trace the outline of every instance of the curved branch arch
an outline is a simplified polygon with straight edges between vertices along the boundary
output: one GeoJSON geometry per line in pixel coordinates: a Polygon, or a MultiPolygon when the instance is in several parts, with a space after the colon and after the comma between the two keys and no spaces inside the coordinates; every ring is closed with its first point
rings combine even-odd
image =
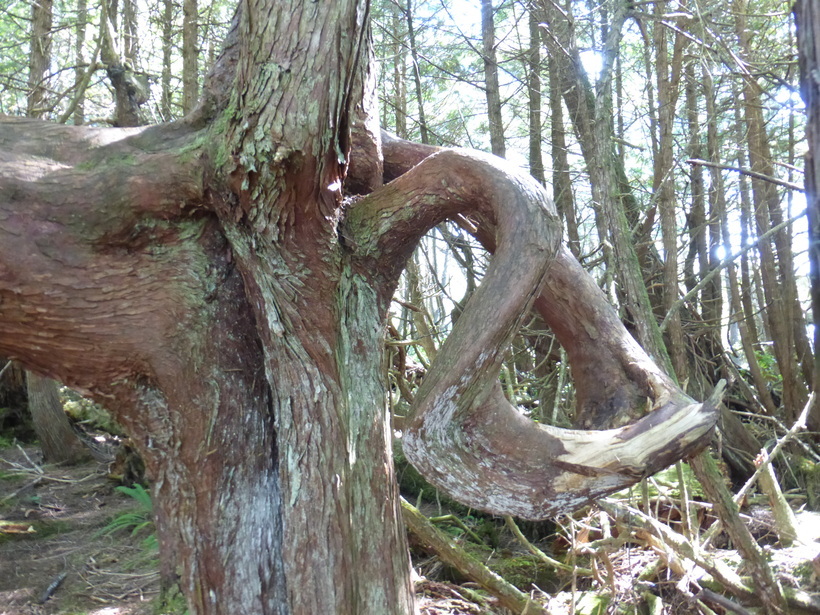
{"type": "Polygon", "coordinates": [[[464,215],[476,226],[470,230],[494,255],[484,279],[439,352],[417,394],[403,439],[406,456],[425,477],[463,503],[492,513],[539,519],[575,509],[591,500],[625,487],[704,446],[715,423],[718,398],[699,404],[674,385],[631,338],[595,284],[567,251],[559,248],[559,221],[545,190],[532,179],[497,158],[465,150],[436,150],[385,138],[385,169],[396,174],[402,169],[401,156],[410,170],[363,200],[350,212],[346,232],[366,257],[378,259],[378,267],[395,277],[420,237],[442,220],[464,215]],[[533,423],[506,400],[497,383],[504,351],[533,303],[569,353],[585,424],[600,427],[642,416],[648,404],[652,411],[625,426],[597,431],[565,430],[533,423]]]}

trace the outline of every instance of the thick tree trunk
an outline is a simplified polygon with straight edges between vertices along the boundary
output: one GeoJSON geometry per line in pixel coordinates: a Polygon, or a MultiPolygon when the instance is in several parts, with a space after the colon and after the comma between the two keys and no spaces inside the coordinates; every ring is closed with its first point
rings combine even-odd
{"type": "Polygon", "coordinates": [[[226,242],[214,218],[202,211],[202,169],[197,159],[181,165],[173,151],[190,151],[203,136],[178,127],[124,131],[76,130],[26,122],[6,122],[0,137],[4,153],[23,145],[51,177],[37,186],[25,164],[16,178],[3,178],[2,193],[13,197],[0,203],[0,295],[4,306],[0,335],[3,352],[60,378],[118,409],[118,418],[137,442],[153,480],[166,579],[176,568],[194,613],[315,613],[411,613],[408,558],[397,510],[380,369],[383,298],[362,275],[340,264],[333,269],[338,282],[296,295],[283,288],[264,325],[282,326],[281,335],[273,331],[271,360],[265,359],[259,323],[249,305],[255,262],[226,242]],[[88,194],[119,195],[124,206],[100,218],[76,213],[90,210],[88,194]],[[63,144],[50,150],[53,162],[32,155],[47,146],[34,140],[37,133],[63,144]],[[108,141],[115,137],[114,145],[88,150],[82,143],[108,141]],[[51,200],[61,202],[56,214],[48,214],[51,200]],[[128,172],[121,167],[123,158],[134,159],[128,172]],[[54,288],[42,288],[42,278],[54,280],[54,288]],[[75,171],[75,166],[95,168],[95,173],[75,171]],[[45,323],[31,316],[48,313],[45,323]]]}
{"type": "MultiPolygon", "coordinates": [[[[339,239],[337,228],[346,154],[350,148],[350,125],[367,123],[354,108],[369,81],[360,74],[367,63],[366,10],[353,1],[321,5],[260,1],[240,13],[237,29],[243,43],[230,47],[219,65],[235,66],[236,79],[224,91],[245,104],[227,109],[211,130],[212,156],[228,181],[216,195],[214,206],[253,311],[263,355],[264,377],[271,392],[270,415],[276,428],[276,464],[281,495],[282,547],[279,553],[285,593],[275,592],[292,613],[407,613],[412,610],[408,562],[396,497],[380,367],[382,322],[395,281],[376,277],[377,268],[360,269],[339,239]],[[294,47],[294,40],[311,43],[294,47]]],[[[379,150],[377,144],[364,152],[358,142],[359,155],[370,156],[379,150]]]]}

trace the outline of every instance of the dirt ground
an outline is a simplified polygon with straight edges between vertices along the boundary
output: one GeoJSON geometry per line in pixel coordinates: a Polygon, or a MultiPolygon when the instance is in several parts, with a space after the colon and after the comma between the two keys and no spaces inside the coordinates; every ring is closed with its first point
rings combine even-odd
{"type": "MultiPolygon", "coordinates": [[[[158,607],[159,581],[156,552],[143,544],[147,531],[132,537],[129,530],[112,534],[101,533],[115,518],[139,509],[134,499],[116,490],[117,483],[107,477],[107,466],[94,462],[68,468],[43,464],[39,450],[31,446],[0,449],[0,615],[156,615],[167,611],[158,607]]],[[[489,612],[463,597],[454,585],[423,581],[417,585],[417,605],[422,615],[481,615],[489,612]]]]}
{"type": "Polygon", "coordinates": [[[149,615],[155,611],[150,601],[157,596],[159,587],[155,553],[142,545],[145,535],[131,536],[128,530],[109,535],[99,533],[117,516],[138,508],[133,499],[117,491],[103,464],[90,463],[72,467],[42,466],[37,447],[12,447],[0,450],[0,615],[80,614],[107,615],[149,615]],[[48,592],[49,588],[61,578],[57,587],[48,592]]]}

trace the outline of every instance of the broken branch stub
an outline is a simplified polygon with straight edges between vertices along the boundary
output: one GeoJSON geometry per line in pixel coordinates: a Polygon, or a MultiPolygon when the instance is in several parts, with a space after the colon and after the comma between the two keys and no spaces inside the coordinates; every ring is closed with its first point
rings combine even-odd
{"type": "Polygon", "coordinates": [[[599,289],[567,251],[558,249],[557,217],[546,192],[526,175],[495,158],[466,151],[428,149],[393,138],[384,139],[385,171],[398,178],[365,199],[356,217],[371,233],[365,242],[388,261],[403,263],[416,239],[442,220],[463,214],[478,225],[471,231],[494,255],[484,279],[439,352],[417,394],[403,439],[406,456],[428,480],[465,504],[492,513],[537,520],[573,510],[597,498],[626,487],[705,446],[716,419],[720,395],[700,404],[681,391],[631,338],[599,289]],[[598,431],[568,430],[537,424],[521,414],[504,396],[497,382],[503,353],[533,303],[567,350],[578,392],[579,414],[586,425],[622,426],[598,431]],[[622,420],[643,416],[648,406],[650,413],[624,426],[622,420]]]}

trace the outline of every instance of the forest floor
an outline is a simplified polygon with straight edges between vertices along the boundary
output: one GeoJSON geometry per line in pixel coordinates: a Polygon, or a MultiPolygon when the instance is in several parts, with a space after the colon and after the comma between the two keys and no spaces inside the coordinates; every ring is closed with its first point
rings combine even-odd
{"type": "MultiPolygon", "coordinates": [[[[137,499],[122,492],[108,475],[107,465],[93,462],[71,467],[42,465],[37,446],[0,448],[0,615],[141,615],[182,614],[185,610],[181,598],[166,607],[159,604],[158,551],[146,541],[152,536],[150,525],[133,534],[133,528],[149,518],[137,499]]],[[[553,613],[600,613],[611,612],[630,613],[649,612],[683,614],[702,612],[681,589],[681,574],[660,573],[655,583],[638,582],[638,577],[663,556],[664,546],[647,539],[647,545],[609,549],[592,565],[595,579],[579,579],[576,592],[569,591],[569,581],[552,576],[552,597],[538,590],[551,582],[539,572],[528,572],[520,587],[553,613]],[[646,586],[662,599],[663,608],[648,609],[646,586]],[[606,602],[596,602],[604,594],[606,602]]],[[[477,591],[478,586],[444,572],[437,558],[428,553],[414,560],[415,570],[425,576],[416,581],[417,604],[420,615],[500,615],[508,612],[494,606],[496,601],[477,591]]],[[[766,549],[781,583],[820,598],[820,514],[808,513],[800,518],[800,531],[807,540],[798,550],[766,549]]],[[[491,552],[496,563],[520,560],[523,549],[510,538],[491,552]]],[[[757,534],[762,544],[770,544],[768,520],[754,522],[764,530],[757,534]]],[[[738,560],[737,552],[723,550],[726,561],[738,560]]],[[[737,612],[750,613],[737,604],[737,612]]]]}
{"type": "MultiPolygon", "coordinates": [[[[132,536],[132,526],[113,532],[105,531],[125,515],[135,514],[137,523],[142,513],[136,500],[117,490],[117,483],[109,478],[106,464],[94,462],[68,467],[41,465],[38,447],[18,447],[0,448],[0,615],[153,615],[185,612],[180,602],[165,609],[159,605],[159,578],[157,551],[144,543],[151,530],[144,530],[132,536]]],[[[417,601],[422,615],[481,615],[489,612],[464,597],[454,585],[423,580],[417,584],[417,601]]]]}
{"type": "Polygon", "coordinates": [[[70,467],[41,466],[38,448],[27,446],[0,449],[0,615],[90,614],[101,615],[152,615],[155,611],[152,601],[160,593],[156,553],[143,546],[144,534],[131,535],[129,529],[110,534],[103,531],[116,517],[135,511],[135,500],[115,489],[116,483],[108,478],[106,465],[94,462],[70,467]]]}

